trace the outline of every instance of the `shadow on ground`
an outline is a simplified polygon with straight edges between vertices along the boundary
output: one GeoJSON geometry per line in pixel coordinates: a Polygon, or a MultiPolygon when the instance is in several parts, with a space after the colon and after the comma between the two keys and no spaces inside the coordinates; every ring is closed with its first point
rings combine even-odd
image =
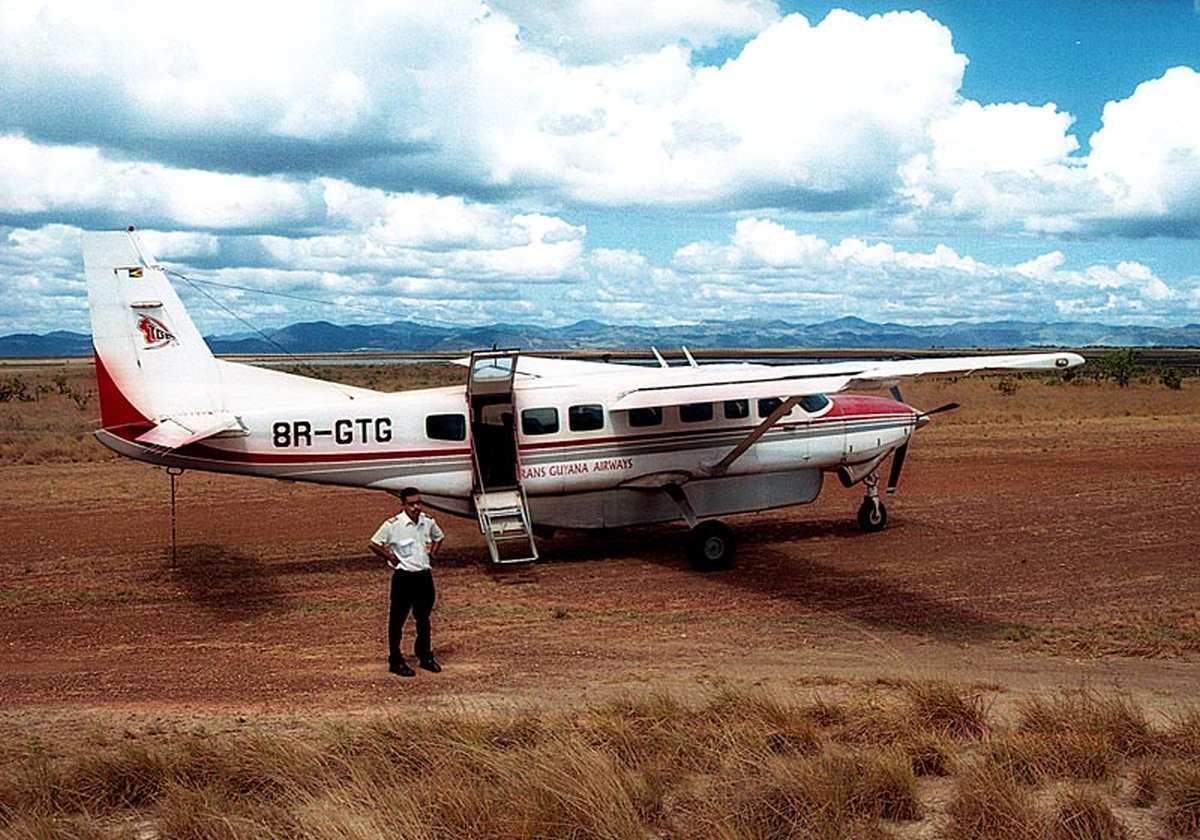
{"type": "Polygon", "coordinates": [[[180,547],[175,565],[167,570],[170,578],[182,585],[191,601],[198,606],[214,614],[231,620],[249,618],[287,608],[288,599],[277,579],[279,570],[261,560],[234,552],[225,547],[211,544],[188,544],[180,547]]]}
{"type": "Polygon", "coordinates": [[[871,567],[847,568],[777,548],[784,544],[830,538],[862,543],[862,556],[874,566],[886,550],[886,535],[864,535],[855,523],[842,520],[813,520],[796,522],[778,521],[735,527],[740,538],[737,567],[726,571],[703,573],[690,571],[685,555],[687,531],[679,525],[605,532],[597,536],[574,534],[560,540],[542,542],[545,562],[564,563],[633,559],[700,575],[714,583],[770,599],[786,599],[795,604],[798,617],[835,616],[879,628],[948,640],[984,640],[1004,638],[1017,624],[963,603],[905,586],[902,581],[886,580],[871,567]]]}

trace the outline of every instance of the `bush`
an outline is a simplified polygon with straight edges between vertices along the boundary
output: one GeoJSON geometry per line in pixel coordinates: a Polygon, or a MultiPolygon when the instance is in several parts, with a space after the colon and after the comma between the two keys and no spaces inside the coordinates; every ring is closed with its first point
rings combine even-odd
{"type": "Polygon", "coordinates": [[[1099,378],[1113,380],[1119,387],[1127,387],[1140,370],[1136,362],[1134,349],[1111,351],[1093,362],[1095,375],[1099,378]]]}
{"type": "Polygon", "coordinates": [[[35,395],[30,392],[28,383],[20,376],[12,376],[0,381],[0,402],[16,401],[21,402],[29,402],[35,400],[35,395]]]}
{"type": "Polygon", "coordinates": [[[1006,376],[1000,378],[995,385],[995,389],[1005,396],[1013,396],[1018,390],[1018,383],[1014,378],[1006,376]]]}
{"type": "Polygon", "coordinates": [[[1159,379],[1160,383],[1169,389],[1174,390],[1182,390],[1182,378],[1178,371],[1174,368],[1166,368],[1161,373],[1159,379]]]}

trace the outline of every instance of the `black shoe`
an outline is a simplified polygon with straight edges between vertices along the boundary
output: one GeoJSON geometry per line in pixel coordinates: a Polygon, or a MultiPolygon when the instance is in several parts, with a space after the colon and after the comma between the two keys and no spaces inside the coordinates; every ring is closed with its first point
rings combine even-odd
{"type": "Polygon", "coordinates": [[[415,677],[415,672],[405,661],[401,660],[400,662],[389,664],[389,672],[404,677],[415,677]]]}
{"type": "Polygon", "coordinates": [[[435,673],[441,673],[442,668],[432,656],[420,659],[419,666],[423,669],[435,673]]]}

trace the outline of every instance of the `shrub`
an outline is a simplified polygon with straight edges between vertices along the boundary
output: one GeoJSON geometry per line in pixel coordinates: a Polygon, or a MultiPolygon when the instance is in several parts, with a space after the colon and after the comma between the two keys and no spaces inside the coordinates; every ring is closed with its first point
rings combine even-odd
{"type": "Polygon", "coordinates": [[[35,400],[35,395],[30,392],[28,383],[20,376],[12,376],[0,381],[0,402],[29,402],[35,400]]]}
{"type": "Polygon", "coordinates": [[[1182,390],[1182,378],[1178,371],[1174,368],[1166,368],[1161,373],[1159,379],[1160,383],[1169,389],[1174,390],[1182,390]]]}
{"type": "Polygon", "coordinates": [[[1099,378],[1113,380],[1119,387],[1127,387],[1133,378],[1139,374],[1140,370],[1136,362],[1134,349],[1128,349],[1111,351],[1093,362],[1095,375],[1099,378]]]}
{"type": "Polygon", "coordinates": [[[1019,387],[1017,382],[1013,377],[1003,376],[995,384],[994,388],[1004,396],[1012,396],[1017,392],[1019,387]]]}

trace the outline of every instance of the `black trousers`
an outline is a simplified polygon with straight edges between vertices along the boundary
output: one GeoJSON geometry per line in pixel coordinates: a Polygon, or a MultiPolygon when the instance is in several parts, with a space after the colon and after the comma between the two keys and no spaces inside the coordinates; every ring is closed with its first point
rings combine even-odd
{"type": "Polygon", "coordinates": [[[389,662],[396,665],[402,658],[401,645],[404,624],[411,609],[416,625],[415,654],[420,660],[431,656],[430,618],[436,594],[431,570],[415,572],[394,570],[391,578],[388,630],[389,662]]]}

